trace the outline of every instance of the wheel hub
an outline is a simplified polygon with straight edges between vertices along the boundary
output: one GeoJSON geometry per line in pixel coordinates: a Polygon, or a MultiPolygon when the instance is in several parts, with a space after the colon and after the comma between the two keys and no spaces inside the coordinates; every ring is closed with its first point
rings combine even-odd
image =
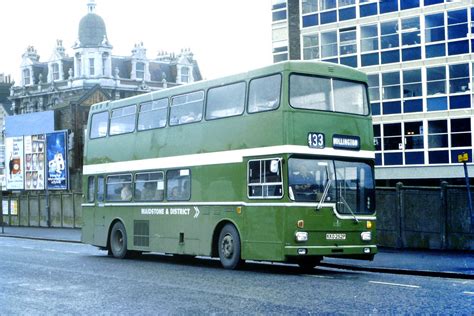
{"type": "Polygon", "coordinates": [[[222,247],[223,253],[226,258],[228,258],[232,257],[234,251],[233,240],[232,236],[228,235],[226,235],[223,239],[222,243],[222,247]]]}

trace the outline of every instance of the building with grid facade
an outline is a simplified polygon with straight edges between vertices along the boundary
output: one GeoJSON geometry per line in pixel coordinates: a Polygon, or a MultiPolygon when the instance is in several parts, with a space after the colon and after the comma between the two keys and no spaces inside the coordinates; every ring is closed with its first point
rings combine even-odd
{"type": "Polygon", "coordinates": [[[474,84],[474,1],[411,0],[274,0],[272,5],[273,53],[274,62],[291,59],[318,60],[341,64],[360,69],[368,74],[369,88],[374,125],[374,141],[376,153],[376,178],[379,183],[392,183],[402,180],[406,183],[427,184],[439,184],[439,180],[446,180],[452,183],[463,181],[464,172],[458,161],[458,154],[469,153],[469,173],[474,175],[474,168],[472,164],[474,84]]]}

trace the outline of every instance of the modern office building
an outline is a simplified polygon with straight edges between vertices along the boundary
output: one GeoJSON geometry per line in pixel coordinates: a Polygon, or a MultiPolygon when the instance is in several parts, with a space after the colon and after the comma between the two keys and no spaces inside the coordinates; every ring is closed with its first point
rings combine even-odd
{"type": "Polygon", "coordinates": [[[469,153],[468,167],[470,174],[474,176],[474,167],[472,163],[474,97],[473,93],[474,61],[474,1],[412,0],[273,0],[272,10],[273,20],[273,54],[274,62],[290,59],[318,60],[341,64],[360,69],[368,74],[370,95],[374,125],[374,140],[376,151],[376,178],[380,184],[392,184],[399,181],[409,184],[438,184],[441,179],[455,184],[464,181],[464,171],[458,160],[458,154],[469,153]]]}

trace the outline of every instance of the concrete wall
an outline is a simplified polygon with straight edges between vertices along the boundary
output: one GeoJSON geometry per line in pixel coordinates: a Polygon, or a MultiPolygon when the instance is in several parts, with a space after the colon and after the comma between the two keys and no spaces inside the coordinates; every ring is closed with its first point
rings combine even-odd
{"type": "Polygon", "coordinates": [[[80,228],[82,225],[82,210],[81,206],[82,198],[82,193],[62,192],[54,192],[49,191],[48,196],[43,192],[39,193],[33,192],[24,193],[20,195],[15,195],[3,196],[3,205],[8,207],[7,211],[8,215],[3,215],[3,220],[6,225],[15,226],[48,227],[80,228]],[[49,213],[47,206],[49,203],[49,213]]]}
{"type": "Polygon", "coordinates": [[[461,186],[449,186],[444,184],[440,187],[405,187],[400,182],[396,188],[377,189],[376,201],[377,205],[377,224],[378,244],[382,246],[400,248],[444,249],[457,250],[474,250],[474,227],[471,227],[471,216],[468,205],[466,188],[461,186]]]}

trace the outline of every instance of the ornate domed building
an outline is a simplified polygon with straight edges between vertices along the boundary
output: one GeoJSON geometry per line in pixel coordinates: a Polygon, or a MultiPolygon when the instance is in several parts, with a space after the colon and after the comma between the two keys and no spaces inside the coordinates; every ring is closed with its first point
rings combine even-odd
{"type": "Polygon", "coordinates": [[[54,111],[55,130],[68,130],[73,143],[69,151],[71,190],[80,191],[84,127],[86,123],[90,105],[106,100],[118,99],[200,80],[202,80],[198,65],[189,49],[185,49],[176,54],[158,53],[155,58],[148,58],[146,47],[142,43],[134,44],[130,56],[113,56],[113,47],[109,41],[105,22],[95,11],[96,4],[94,0],[87,2],[87,14],[80,20],[77,39],[72,47],[73,55],[68,55],[62,41],[58,40],[48,60],[40,62],[40,57],[33,46],[29,46],[22,56],[21,66],[21,81],[10,89],[11,112],[15,115],[44,111],[54,111]]]}

